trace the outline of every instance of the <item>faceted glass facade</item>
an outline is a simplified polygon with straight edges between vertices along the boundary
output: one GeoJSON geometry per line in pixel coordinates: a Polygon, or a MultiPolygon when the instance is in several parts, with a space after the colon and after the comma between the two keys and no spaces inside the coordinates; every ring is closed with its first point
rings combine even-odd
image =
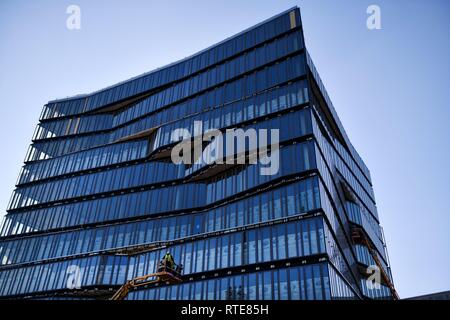
{"type": "Polygon", "coordinates": [[[176,261],[184,266],[182,283],[175,285],[161,284],[130,292],[127,299],[308,299],[337,299],[392,298],[393,287],[383,235],[380,226],[369,172],[350,142],[305,47],[299,8],[293,8],[181,61],[94,93],[50,102],[44,107],[1,228],[0,241],[0,297],[62,298],[106,298],[128,280],[154,272],[158,262],[169,248],[176,261]],[[233,128],[280,129],[280,170],[275,175],[260,175],[260,164],[239,164],[218,170],[212,165],[175,164],[170,160],[171,134],[176,127],[194,130],[194,121],[201,121],[203,130],[233,128]],[[374,285],[368,279],[370,266],[378,266],[381,279],[374,285]],[[74,269],[79,277],[76,288],[70,286],[74,269]],[[367,241],[355,241],[355,228],[367,241]]]}

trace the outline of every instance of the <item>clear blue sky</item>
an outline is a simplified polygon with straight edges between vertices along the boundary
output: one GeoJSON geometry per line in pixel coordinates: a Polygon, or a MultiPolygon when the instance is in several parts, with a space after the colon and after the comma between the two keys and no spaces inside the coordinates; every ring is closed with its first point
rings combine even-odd
{"type": "Polygon", "coordinates": [[[0,144],[1,156],[0,207],[3,214],[17,177],[43,104],[52,99],[93,91],[182,58],[219,41],[295,5],[300,5],[305,31],[306,43],[350,138],[370,169],[372,174],[381,222],[384,227],[396,285],[401,296],[405,297],[450,289],[450,143],[450,87],[450,22],[448,18],[450,3],[445,0],[413,1],[383,1],[379,0],[329,1],[312,0],[298,1],[237,1],[233,0],[221,1],[35,1],[1,0],[0,5],[0,144]],[[381,7],[382,30],[369,31],[366,27],[366,7],[375,3],[381,7]],[[71,3],[81,7],[81,30],[71,31],[66,28],[66,9],[71,3]]]}

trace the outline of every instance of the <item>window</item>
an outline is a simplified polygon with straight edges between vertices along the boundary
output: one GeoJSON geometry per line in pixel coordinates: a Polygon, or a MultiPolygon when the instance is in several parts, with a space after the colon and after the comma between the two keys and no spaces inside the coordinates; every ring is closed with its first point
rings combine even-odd
{"type": "Polygon", "coordinates": [[[277,228],[277,235],[278,233],[277,243],[278,259],[285,259],[286,257],[286,225],[284,224],[279,224],[277,228]]]}
{"type": "Polygon", "coordinates": [[[234,235],[234,266],[242,265],[242,233],[239,233],[234,235]]]}
{"type": "MultiPolygon", "coordinates": [[[[248,275],[248,298],[249,300],[253,300],[257,299],[256,291],[257,285],[256,286],[257,280],[257,276],[255,273],[251,273],[253,274],[248,275]]],[[[239,294],[238,297],[239,299],[239,294]]]]}
{"type": "Polygon", "coordinates": [[[229,279],[227,278],[222,278],[218,281],[220,281],[220,294],[219,299],[222,300],[227,300],[228,282],[229,279]]]}
{"type": "Polygon", "coordinates": [[[202,216],[200,215],[196,215],[194,218],[194,229],[193,233],[195,234],[199,234],[202,233],[202,216]]]}
{"type": "Polygon", "coordinates": [[[293,186],[288,186],[287,189],[287,212],[288,216],[293,215],[296,213],[295,203],[295,199],[294,190],[293,186]]]}
{"type": "Polygon", "coordinates": [[[265,300],[272,300],[272,282],[271,271],[265,271],[263,274],[263,287],[264,287],[263,291],[263,295],[262,299],[265,300]]]}
{"type": "Polygon", "coordinates": [[[224,268],[228,267],[229,263],[229,236],[225,236],[221,238],[222,244],[222,255],[221,264],[222,268],[224,268]]]}
{"type": "Polygon", "coordinates": [[[248,262],[249,264],[256,263],[256,231],[254,230],[252,230],[248,232],[247,237],[248,248],[247,250],[248,262]]]}
{"type": "Polygon", "coordinates": [[[102,284],[106,284],[104,285],[110,284],[111,280],[111,276],[113,268],[113,258],[115,257],[109,256],[106,258],[106,262],[105,266],[103,279],[102,284]]]}
{"type": "Polygon", "coordinates": [[[302,224],[302,239],[303,251],[303,255],[310,255],[310,246],[309,237],[308,224],[302,224]]]}
{"type": "Polygon", "coordinates": [[[217,242],[216,238],[211,238],[209,241],[208,263],[208,270],[214,270],[216,267],[215,261],[216,259],[216,248],[217,242]]]}
{"type": "Polygon", "coordinates": [[[289,299],[289,291],[288,293],[289,284],[287,278],[287,270],[285,269],[280,269],[279,272],[279,280],[280,284],[279,288],[280,294],[280,300],[285,300],[289,299]]]}
{"type": "Polygon", "coordinates": [[[296,228],[296,224],[292,223],[287,225],[287,241],[288,253],[288,257],[294,257],[298,255],[297,247],[296,234],[297,236],[296,228]]]}
{"type": "Polygon", "coordinates": [[[273,199],[274,205],[274,218],[277,219],[281,218],[283,213],[286,211],[284,210],[283,210],[281,202],[281,194],[279,188],[278,190],[274,190],[273,195],[274,193],[274,201],[273,199]]]}
{"type": "Polygon", "coordinates": [[[310,229],[310,236],[311,250],[311,254],[317,254],[319,250],[317,236],[316,220],[314,219],[313,219],[309,221],[310,229]]]}
{"type": "Polygon", "coordinates": [[[207,283],[207,292],[206,299],[209,300],[214,300],[215,298],[215,280],[209,280],[207,283]]]}
{"type": "Polygon", "coordinates": [[[305,273],[306,291],[306,296],[307,300],[313,300],[314,298],[314,289],[313,280],[312,267],[310,266],[306,266],[305,269],[305,273]]]}
{"type": "Polygon", "coordinates": [[[287,269],[289,270],[290,290],[290,299],[293,300],[297,300],[301,299],[300,293],[299,282],[299,278],[298,274],[299,274],[298,268],[290,268],[292,269],[287,269]]]}
{"type": "Polygon", "coordinates": [[[186,246],[185,253],[184,265],[184,269],[186,272],[187,273],[191,273],[191,263],[192,247],[192,243],[188,243],[186,246]]]}
{"type": "Polygon", "coordinates": [[[322,288],[322,281],[320,267],[322,266],[318,265],[314,265],[313,268],[314,281],[315,295],[315,299],[322,300],[324,299],[322,288]]]}
{"type": "Polygon", "coordinates": [[[262,221],[266,221],[269,220],[269,215],[268,200],[268,196],[267,194],[263,194],[262,196],[261,215],[261,219],[262,221]]]}
{"type": "Polygon", "coordinates": [[[197,257],[196,258],[196,272],[202,272],[203,270],[203,265],[204,247],[204,241],[199,241],[198,244],[196,252],[197,257]]]}
{"type": "Polygon", "coordinates": [[[270,233],[270,229],[268,228],[264,228],[261,233],[262,237],[262,258],[260,258],[260,261],[262,261],[266,262],[272,260],[271,255],[270,233]]]}

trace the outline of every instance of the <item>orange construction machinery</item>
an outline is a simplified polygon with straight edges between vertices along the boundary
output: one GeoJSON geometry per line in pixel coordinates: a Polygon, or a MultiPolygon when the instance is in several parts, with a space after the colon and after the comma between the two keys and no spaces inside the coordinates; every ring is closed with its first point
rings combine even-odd
{"type": "Polygon", "coordinates": [[[182,282],[181,275],[182,271],[182,267],[173,263],[170,264],[163,260],[159,263],[158,272],[138,277],[128,281],[109,299],[112,300],[124,300],[128,294],[130,290],[132,290],[144,286],[155,283],[170,283],[170,284],[182,282]]]}
{"type": "Polygon", "coordinates": [[[352,229],[352,239],[354,243],[358,243],[363,245],[367,247],[377,266],[381,274],[382,280],[389,288],[394,299],[398,301],[399,297],[390,278],[384,269],[379,259],[378,255],[373,247],[370,242],[362,228],[354,226],[352,229]]]}

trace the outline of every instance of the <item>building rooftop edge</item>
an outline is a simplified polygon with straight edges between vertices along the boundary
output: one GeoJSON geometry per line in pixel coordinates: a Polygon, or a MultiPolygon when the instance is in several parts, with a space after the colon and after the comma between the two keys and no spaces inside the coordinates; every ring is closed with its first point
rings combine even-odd
{"type": "Polygon", "coordinates": [[[66,101],[87,97],[103,91],[107,90],[148,75],[170,67],[174,65],[178,64],[193,58],[211,49],[235,38],[243,34],[260,26],[278,18],[279,17],[291,11],[299,8],[298,6],[294,6],[276,15],[262,21],[257,24],[247,28],[240,32],[224,39],[220,41],[186,57],[168,64],[146,72],[141,74],[119,82],[114,84],[92,92],[88,93],[79,94],[62,98],[57,98],[49,101],[46,103],[50,103],[66,101]]]}

